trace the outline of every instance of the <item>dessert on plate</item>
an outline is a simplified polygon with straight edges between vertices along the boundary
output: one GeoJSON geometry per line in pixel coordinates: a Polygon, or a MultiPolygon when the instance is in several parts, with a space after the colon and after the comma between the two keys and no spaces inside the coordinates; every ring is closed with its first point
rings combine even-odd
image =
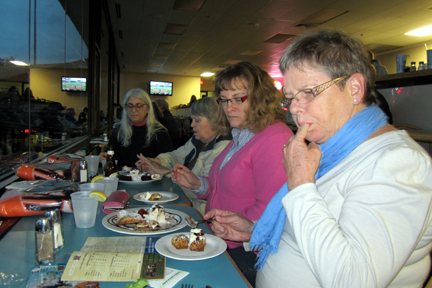
{"type": "Polygon", "coordinates": [[[149,210],[141,209],[137,211],[133,211],[121,210],[117,212],[115,222],[117,226],[126,226],[135,230],[142,231],[155,231],[168,228],[173,225],[169,222],[170,216],[166,215],[164,207],[160,205],[154,204],[149,210]]]}
{"type": "Polygon", "coordinates": [[[181,234],[173,237],[171,241],[172,245],[177,249],[187,249],[189,246],[189,239],[185,234],[181,234]]]}
{"type": "Polygon", "coordinates": [[[126,167],[123,167],[123,172],[128,172],[126,173],[119,173],[118,178],[123,181],[133,181],[135,182],[152,180],[152,178],[150,176],[146,175],[146,172],[142,173],[137,169],[128,167],[124,166],[126,167]]]}
{"type": "Polygon", "coordinates": [[[204,250],[206,243],[206,238],[203,230],[199,228],[193,228],[195,229],[191,229],[190,233],[189,238],[185,235],[184,234],[176,235],[172,238],[171,243],[176,249],[185,249],[189,248],[190,251],[200,251],[200,252],[204,251],[204,250]]]}
{"type": "Polygon", "coordinates": [[[138,196],[139,199],[149,201],[157,201],[161,199],[162,199],[162,195],[158,193],[144,192],[138,196]]]}

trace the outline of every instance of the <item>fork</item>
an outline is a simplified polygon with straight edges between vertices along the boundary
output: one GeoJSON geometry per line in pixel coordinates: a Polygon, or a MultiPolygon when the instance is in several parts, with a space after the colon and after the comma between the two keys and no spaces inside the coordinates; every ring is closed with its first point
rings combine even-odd
{"type": "Polygon", "coordinates": [[[193,288],[193,285],[189,284],[182,284],[181,288],[193,288]]]}
{"type": "Polygon", "coordinates": [[[161,177],[167,176],[169,174],[173,172],[172,168],[171,170],[161,175],[161,177]]]}

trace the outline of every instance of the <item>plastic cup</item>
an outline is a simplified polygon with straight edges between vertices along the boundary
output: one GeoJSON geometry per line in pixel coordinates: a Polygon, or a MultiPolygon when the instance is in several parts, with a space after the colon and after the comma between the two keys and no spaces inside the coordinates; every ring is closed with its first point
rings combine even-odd
{"type": "Polygon", "coordinates": [[[88,175],[90,176],[94,175],[98,175],[99,163],[99,158],[101,157],[95,155],[91,155],[89,156],[85,156],[85,159],[87,163],[88,169],[88,175]]]}
{"type": "Polygon", "coordinates": [[[409,55],[403,54],[399,54],[396,56],[397,68],[397,73],[401,73],[405,72],[405,69],[407,57],[409,55]]]}
{"type": "Polygon", "coordinates": [[[118,190],[118,180],[120,180],[116,177],[104,177],[104,178],[97,181],[96,183],[101,183],[105,185],[105,189],[104,193],[105,193],[107,197],[113,192],[118,190]]]}
{"type": "Polygon", "coordinates": [[[105,192],[105,184],[103,183],[85,183],[83,184],[79,184],[79,190],[82,191],[98,191],[106,193],[105,192]]]}
{"type": "MultiPolygon", "coordinates": [[[[79,184],[79,190],[82,191],[97,191],[106,193],[105,192],[105,184],[101,183],[85,183],[83,184],[79,184]]],[[[101,212],[102,202],[99,201],[98,204],[97,214],[99,214],[101,212]]]]}
{"type": "Polygon", "coordinates": [[[79,192],[75,192],[71,194],[71,197],[74,217],[76,226],[79,228],[89,228],[94,226],[97,214],[98,202],[97,198],[93,197],[89,197],[90,191],[81,191],[79,192]]]}

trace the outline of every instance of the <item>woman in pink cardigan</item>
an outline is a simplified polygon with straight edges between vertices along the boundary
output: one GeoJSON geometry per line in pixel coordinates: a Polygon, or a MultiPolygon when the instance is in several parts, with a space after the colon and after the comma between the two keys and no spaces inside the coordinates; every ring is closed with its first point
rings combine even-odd
{"type": "MultiPolygon", "coordinates": [[[[174,166],[173,180],[196,193],[198,197],[207,200],[206,212],[216,208],[228,210],[237,212],[252,220],[258,220],[270,200],[286,181],[282,160],[283,156],[282,152],[283,146],[293,134],[285,123],[285,114],[280,105],[280,98],[270,76],[257,66],[249,62],[241,62],[229,67],[217,74],[215,84],[215,96],[222,107],[231,127],[233,139],[214,161],[208,177],[197,176],[186,167],[180,164],[174,166]]],[[[254,265],[257,257],[254,253],[245,251],[242,243],[227,241],[230,254],[253,286],[255,281],[255,274],[254,265]]]]}

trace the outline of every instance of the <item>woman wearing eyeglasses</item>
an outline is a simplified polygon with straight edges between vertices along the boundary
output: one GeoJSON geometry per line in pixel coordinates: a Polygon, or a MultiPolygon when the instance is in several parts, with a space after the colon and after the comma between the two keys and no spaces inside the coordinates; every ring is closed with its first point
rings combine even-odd
{"type": "MultiPolygon", "coordinates": [[[[155,157],[161,153],[169,152],[173,150],[171,139],[166,128],[161,123],[156,120],[150,98],[146,92],[139,88],[131,90],[127,93],[123,102],[123,113],[120,125],[116,126],[109,140],[108,146],[112,146],[114,150],[115,158],[118,162],[118,167],[126,166],[131,167],[135,167],[135,163],[140,159],[136,156],[142,154],[148,157],[155,157]]],[[[100,156],[102,160],[106,159],[106,152],[102,152],[100,156]]]]}
{"type": "MultiPolygon", "coordinates": [[[[221,105],[231,127],[233,139],[214,161],[208,177],[196,176],[185,166],[178,164],[174,167],[173,180],[196,193],[199,198],[207,200],[206,211],[216,208],[235,211],[253,220],[257,220],[272,197],[286,181],[282,160],[282,151],[283,145],[293,134],[285,123],[285,114],[280,104],[280,99],[271,77],[264,71],[257,66],[249,62],[240,62],[218,73],[215,80],[215,95],[217,102],[221,105]]],[[[245,252],[242,243],[228,241],[229,253],[253,286],[255,279],[254,265],[256,261],[256,254],[249,252],[245,252]]]]}
{"type": "Polygon", "coordinates": [[[280,69],[284,76],[286,104],[289,108],[299,129],[285,146],[283,160],[286,172],[287,182],[272,199],[256,224],[237,213],[219,210],[210,211],[203,218],[217,217],[212,227],[217,236],[227,239],[247,242],[259,252],[257,287],[351,287],[422,287],[430,272],[432,239],[432,165],[430,156],[404,131],[397,130],[387,122],[387,117],[378,107],[373,90],[375,78],[366,50],[361,42],[337,30],[327,29],[310,32],[297,38],[287,49],[280,59],[280,69]]]}

